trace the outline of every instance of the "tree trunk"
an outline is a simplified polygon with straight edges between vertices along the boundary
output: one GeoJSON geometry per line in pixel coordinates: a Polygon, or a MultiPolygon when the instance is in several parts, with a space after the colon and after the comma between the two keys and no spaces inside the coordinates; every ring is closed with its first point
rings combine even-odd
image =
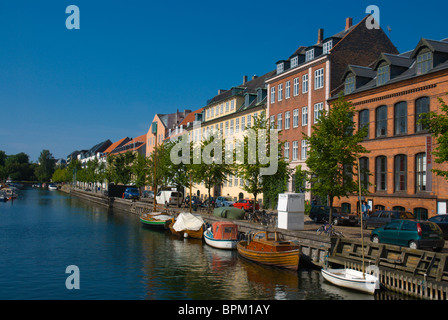
{"type": "Polygon", "coordinates": [[[329,195],[329,204],[330,208],[329,215],[329,223],[331,226],[332,221],[333,209],[333,205],[334,197],[331,195],[329,195]]]}

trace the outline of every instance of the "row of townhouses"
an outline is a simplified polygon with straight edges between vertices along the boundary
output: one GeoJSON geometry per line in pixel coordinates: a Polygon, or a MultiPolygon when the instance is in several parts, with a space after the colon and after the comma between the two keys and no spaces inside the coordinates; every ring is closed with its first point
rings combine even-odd
{"type": "MultiPolygon", "coordinates": [[[[326,37],[322,28],[318,30],[316,44],[298,47],[296,51],[273,64],[273,70],[261,76],[243,77],[242,82],[229,89],[221,89],[205,105],[193,110],[176,111],[170,114],[156,114],[147,133],[134,139],[127,137],[113,143],[108,140],[90,149],[71,154],[69,158],[77,157],[82,161],[96,157],[102,160],[110,154],[132,151],[150,156],[156,146],[168,140],[187,134],[192,141],[199,141],[211,132],[220,130],[224,138],[241,139],[246,129],[251,127],[254,117],[264,112],[272,125],[276,127],[284,144],[283,152],[292,170],[299,166],[306,170],[308,146],[303,134],[310,135],[323,110],[328,110],[342,91],[356,109],[355,124],[359,127],[368,126],[368,135],[363,144],[370,152],[360,158],[360,166],[369,170],[360,178],[370,192],[366,199],[373,210],[404,210],[416,213],[421,217],[447,213],[448,182],[430,171],[435,168],[447,169],[446,165],[436,164],[431,153],[435,142],[426,128],[417,122],[424,112],[440,110],[439,98],[448,93],[448,39],[437,40],[421,39],[415,48],[400,54],[382,29],[372,29],[367,26],[367,17],[354,26],[351,18],[346,18],[344,30],[326,37]]],[[[240,187],[245,183],[237,174],[212,189],[212,196],[228,195],[235,199],[252,197],[240,187]]],[[[359,208],[357,195],[336,200],[336,205],[349,213],[359,208]]],[[[192,193],[203,199],[208,195],[204,185],[195,185],[192,193]]],[[[287,183],[287,191],[293,191],[297,182],[292,179],[287,183]]],[[[317,200],[309,191],[306,195],[307,200],[317,200]]]]}

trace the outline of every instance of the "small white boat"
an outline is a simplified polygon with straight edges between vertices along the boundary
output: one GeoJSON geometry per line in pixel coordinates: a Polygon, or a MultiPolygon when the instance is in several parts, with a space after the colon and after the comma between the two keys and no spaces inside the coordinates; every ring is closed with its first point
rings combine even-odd
{"type": "Polygon", "coordinates": [[[237,248],[238,238],[238,226],[231,222],[216,222],[204,232],[204,238],[206,243],[210,246],[215,248],[222,249],[233,250],[237,248]]]}
{"type": "Polygon", "coordinates": [[[57,186],[55,185],[50,184],[48,187],[48,189],[52,191],[57,190],[58,190],[57,186]]]}
{"type": "Polygon", "coordinates": [[[335,285],[351,289],[360,291],[371,294],[374,294],[375,290],[380,289],[380,284],[379,280],[376,276],[352,269],[344,268],[346,269],[322,269],[321,272],[324,279],[335,285]]]}

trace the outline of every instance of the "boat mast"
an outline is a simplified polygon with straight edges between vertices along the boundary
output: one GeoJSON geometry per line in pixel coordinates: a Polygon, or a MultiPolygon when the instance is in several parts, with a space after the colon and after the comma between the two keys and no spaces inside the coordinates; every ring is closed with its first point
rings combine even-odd
{"type": "Polygon", "coordinates": [[[357,159],[358,165],[358,175],[359,195],[359,205],[361,220],[361,236],[362,256],[362,268],[363,278],[365,278],[365,269],[364,250],[364,246],[363,227],[363,216],[361,198],[361,180],[360,163],[359,158],[357,159]]]}

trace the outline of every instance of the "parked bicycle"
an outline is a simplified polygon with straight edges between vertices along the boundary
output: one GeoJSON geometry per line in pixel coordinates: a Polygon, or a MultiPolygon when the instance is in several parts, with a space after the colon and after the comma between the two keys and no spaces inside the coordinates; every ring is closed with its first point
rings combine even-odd
{"type": "Polygon", "coordinates": [[[246,213],[246,218],[248,222],[255,223],[259,223],[265,226],[273,226],[277,224],[277,215],[274,213],[268,213],[267,214],[265,210],[260,211],[256,210],[255,212],[250,211],[246,213]]]}
{"type": "Polygon", "coordinates": [[[343,233],[335,229],[335,227],[331,224],[325,223],[324,225],[320,226],[317,230],[317,234],[320,235],[324,234],[325,235],[332,237],[343,237],[343,233]]]}

